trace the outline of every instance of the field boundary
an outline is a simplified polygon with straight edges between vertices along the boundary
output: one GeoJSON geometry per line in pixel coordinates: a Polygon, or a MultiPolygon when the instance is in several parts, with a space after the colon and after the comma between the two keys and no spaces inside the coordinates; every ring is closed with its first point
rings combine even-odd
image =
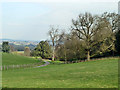
{"type": "MultiPolygon", "coordinates": [[[[47,61],[43,60],[38,63],[30,64],[14,65],[6,65],[0,66],[0,71],[2,71],[12,69],[16,69],[29,68],[36,68],[46,66],[50,64],[56,64],[53,62],[54,63],[50,63],[47,61]],[[40,64],[43,63],[44,62],[45,64],[40,64]],[[43,61],[43,62],[42,62],[42,61],[43,61]]],[[[85,60],[81,60],[69,61],[62,63],[58,63],[61,64],[69,64],[74,63],[87,62],[94,61],[107,59],[111,59],[118,58],[119,60],[120,57],[105,57],[101,58],[94,58],[89,61],[85,60]]]]}
{"type": "MultiPolygon", "coordinates": [[[[42,61],[38,63],[28,64],[16,65],[4,65],[0,67],[0,71],[12,69],[20,69],[24,68],[22,69],[27,68],[31,68],[39,66],[41,66],[43,62],[42,61]]],[[[44,65],[44,64],[43,63],[43,65],[44,65]]]]}
{"type": "Polygon", "coordinates": [[[119,59],[120,57],[118,56],[114,56],[116,57],[107,57],[97,58],[93,58],[89,60],[91,61],[87,61],[87,59],[85,59],[81,60],[83,59],[79,60],[67,61],[66,63],[65,60],[63,64],[75,63],[86,62],[94,61],[107,59],[115,59],[113,58],[119,59]]]}

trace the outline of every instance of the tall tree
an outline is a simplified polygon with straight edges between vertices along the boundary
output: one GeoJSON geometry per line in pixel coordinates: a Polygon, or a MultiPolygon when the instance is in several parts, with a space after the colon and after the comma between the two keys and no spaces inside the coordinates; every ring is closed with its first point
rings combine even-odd
{"type": "Polygon", "coordinates": [[[55,46],[57,45],[59,37],[58,30],[58,28],[50,27],[52,28],[48,31],[50,32],[48,33],[52,42],[52,59],[54,62],[55,58],[55,46]]]}
{"type": "Polygon", "coordinates": [[[84,13],[86,14],[80,14],[77,19],[78,20],[72,20],[72,24],[73,24],[71,28],[72,28],[72,31],[76,32],[76,34],[79,38],[82,42],[83,41],[85,48],[87,52],[87,59],[89,62],[90,58],[90,54],[93,47],[94,46],[99,43],[101,42],[101,43],[107,40],[107,38],[111,36],[111,29],[110,25],[107,21],[107,20],[96,15],[97,16],[93,16],[93,15],[89,13],[84,13]]]}
{"type": "Polygon", "coordinates": [[[113,51],[112,49],[113,55],[114,57],[115,48],[116,44],[115,46],[116,42],[115,44],[117,38],[115,38],[116,35],[118,31],[118,20],[119,22],[118,18],[119,20],[119,15],[115,13],[112,13],[104,12],[101,17],[107,20],[109,23],[112,29],[111,28],[112,32],[113,32],[112,37],[114,37],[114,39],[112,43],[113,51]]]}

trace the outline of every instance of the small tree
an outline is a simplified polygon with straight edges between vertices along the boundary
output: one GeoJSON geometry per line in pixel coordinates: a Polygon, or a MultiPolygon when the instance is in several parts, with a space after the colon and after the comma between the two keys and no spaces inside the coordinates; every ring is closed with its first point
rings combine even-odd
{"type": "Polygon", "coordinates": [[[2,51],[8,53],[9,53],[10,49],[9,42],[3,42],[2,45],[2,51]]]}
{"type": "Polygon", "coordinates": [[[30,48],[29,47],[25,47],[24,52],[25,57],[26,56],[30,56],[30,48]]]}
{"type": "Polygon", "coordinates": [[[11,44],[10,46],[10,52],[14,52],[15,51],[13,46],[11,44]]]}
{"type": "Polygon", "coordinates": [[[51,55],[51,47],[47,41],[41,41],[33,51],[32,49],[31,55],[34,56],[39,56],[43,58],[49,58],[51,55]]]}

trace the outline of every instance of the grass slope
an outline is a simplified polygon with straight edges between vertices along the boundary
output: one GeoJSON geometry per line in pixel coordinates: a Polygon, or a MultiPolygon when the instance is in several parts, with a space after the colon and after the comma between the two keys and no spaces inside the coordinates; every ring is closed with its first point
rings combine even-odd
{"type": "Polygon", "coordinates": [[[16,88],[117,88],[118,86],[118,59],[111,59],[107,60],[101,60],[95,61],[85,62],[70,64],[52,65],[44,66],[46,67],[34,68],[25,69],[13,70],[3,71],[2,74],[3,75],[2,78],[3,82],[2,83],[3,87],[16,88]]]}
{"type": "Polygon", "coordinates": [[[30,58],[26,57],[15,54],[12,54],[8,53],[10,54],[6,53],[2,53],[2,65],[11,65],[15,64],[13,65],[23,64],[27,64],[36,63],[40,61],[32,58],[30,58]]]}

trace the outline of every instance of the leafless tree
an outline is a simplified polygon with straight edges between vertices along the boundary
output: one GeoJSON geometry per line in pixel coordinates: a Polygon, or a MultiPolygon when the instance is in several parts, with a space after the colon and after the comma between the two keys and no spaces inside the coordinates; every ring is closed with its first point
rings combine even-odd
{"type": "Polygon", "coordinates": [[[114,13],[112,13],[104,12],[101,17],[107,20],[110,24],[112,28],[112,32],[116,32],[118,29],[118,14],[114,13]]]}
{"type": "Polygon", "coordinates": [[[54,62],[55,56],[55,47],[57,43],[59,38],[58,29],[58,28],[51,27],[48,34],[49,34],[50,38],[51,39],[53,48],[51,49],[53,49],[52,52],[52,59],[54,62]]]}

